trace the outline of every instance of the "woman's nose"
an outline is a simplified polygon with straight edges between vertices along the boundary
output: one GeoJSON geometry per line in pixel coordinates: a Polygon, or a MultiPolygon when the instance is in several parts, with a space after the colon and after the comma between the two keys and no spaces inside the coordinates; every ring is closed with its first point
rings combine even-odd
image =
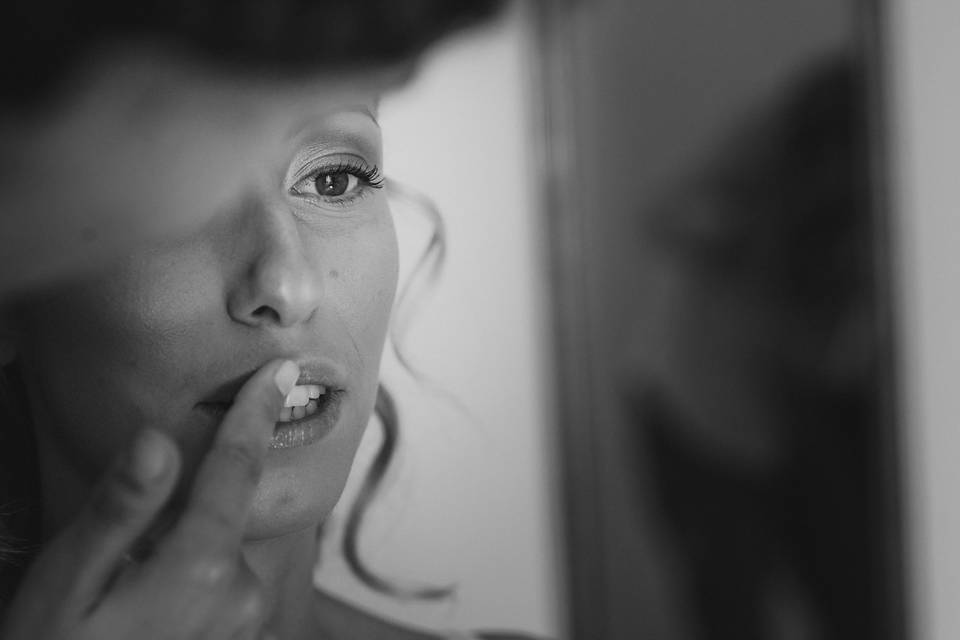
{"type": "Polygon", "coordinates": [[[228,312],[233,320],[249,326],[292,327],[310,320],[320,305],[323,291],[323,283],[319,272],[309,259],[295,217],[281,206],[273,207],[260,205],[255,211],[249,211],[243,226],[247,240],[241,243],[247,248],[244,270],[228,294],[228,312]]]}

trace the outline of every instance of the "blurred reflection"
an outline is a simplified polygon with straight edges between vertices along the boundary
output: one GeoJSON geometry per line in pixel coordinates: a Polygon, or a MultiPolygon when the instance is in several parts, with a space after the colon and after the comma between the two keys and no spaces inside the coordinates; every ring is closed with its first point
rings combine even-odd
{"type": "Polygon", "coordinates": [[[627,397],[636,417],[636,443],[651,468],[643,470],[672,549],[679,557],[681,591],[697,638],[877,638],[874,585],[879,584],[871,532],[878,518],[875,496],[877,425],[872,239],[864,178],[862,78],[855,65],[839,54],[810,67],[776,101],[748,114],[696,170],[642,216],[640,306],[634,318],[627,397]]]}

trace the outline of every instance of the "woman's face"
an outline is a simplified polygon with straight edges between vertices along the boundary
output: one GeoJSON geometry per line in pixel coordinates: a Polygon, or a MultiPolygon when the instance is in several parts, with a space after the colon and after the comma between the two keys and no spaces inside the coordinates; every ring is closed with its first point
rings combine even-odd
{"type": "Polygon", "coordinates": [[[280,142],[284,155],[267,154],[229,205],[191,232],[138,248],[104,272],[35,297],[26,308],[18,351],[46,482],[62,485],[93,482],[115,454],[144,426],[166,431],[181,445],[188,479],[214,434],[222,414],[241,383],[264,362],[280,356],[298,361],[303,372],[300,383],[320,386],[327,392],[305,408],[279,416],[273,449],[269,452],[247,531],[248,539],[265,539],[314,525],[322,521],[339,497],[375,399],[380,359],[395,291],[397,271],[396,240],[379,170],[382,165],[380,133],[370,101],[328,108],[289,131],[280,142]]]}

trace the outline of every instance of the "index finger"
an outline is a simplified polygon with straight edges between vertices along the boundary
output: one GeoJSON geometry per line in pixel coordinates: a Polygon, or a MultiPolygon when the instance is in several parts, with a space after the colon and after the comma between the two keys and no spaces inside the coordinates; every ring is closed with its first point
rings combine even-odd
{"type": "Polygon", "coordinates": [[[186,506],[173,536],[185,536],[193,549],[206,549],[209,545],[232,547],[240,544],[251,500],[260,479],[263,463],[285,396],[291,391],[299,376],[299,368],[294,362],[277,360],[264,365],[242,387],[222,422],[212,445],[198,471],[186,506]]]}

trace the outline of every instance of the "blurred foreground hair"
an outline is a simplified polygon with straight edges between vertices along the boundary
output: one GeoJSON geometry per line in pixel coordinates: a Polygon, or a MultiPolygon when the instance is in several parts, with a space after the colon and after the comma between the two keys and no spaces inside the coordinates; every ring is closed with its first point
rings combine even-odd
{"type": "Polygon", "coordinates": [[[11,0],[6,2],[0,28],[0,109],[29,107],[54,97],[65,81],[97,52],[114,44],[133,43],[170,47],[205,61],[250,74],[269,74],[273,77],[334,70],[341,71],[397,63],[412,59],[440,37],[492,15],[503,2],[496,0],[237,0],[89,0],[82,2],[66,0],[11,0]]]}

